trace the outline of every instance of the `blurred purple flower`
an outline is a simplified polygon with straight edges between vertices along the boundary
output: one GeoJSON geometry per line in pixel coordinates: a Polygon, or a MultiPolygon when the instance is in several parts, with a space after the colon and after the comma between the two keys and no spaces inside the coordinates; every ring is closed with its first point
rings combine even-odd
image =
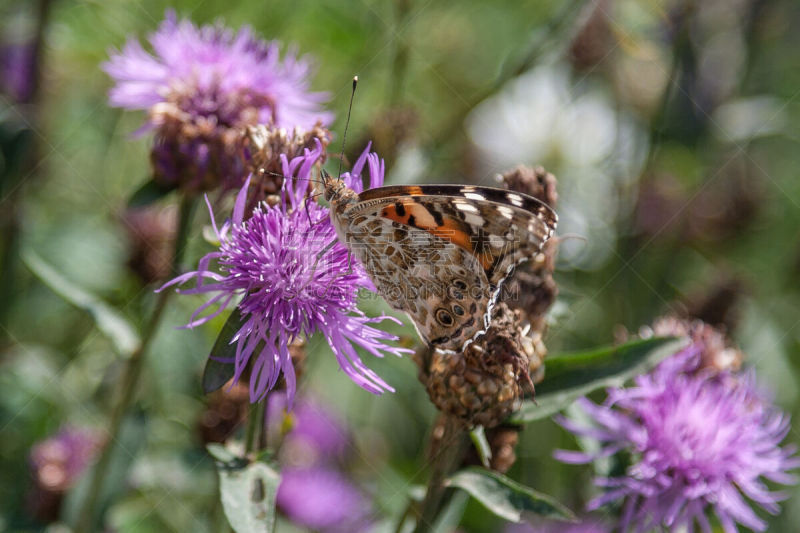
{"type": "Polygon", "coordinates": [[[89,465],[99,449],[101,438],[96,431],[85,428],[65,427],[60,430],[53,436],[33,446],[30,453],[30,463],[38,486],[49,491],[61,492],[70,488],[89,465]]]}
{"type": "Polygon", "coordinates": [[[714,511],[725,532],[737,531],[736,522],[757,531],[765,531],[766,523],[758,517],[743,495],[770,513],[779,512],[778,501],[785,498],[785,494],[769,491],[761,478],[784,484],[796,484],[796,478],[787,472],[800,466],[793,446],[779,447],[790,429],[788,417],[768,402],[757,390],[753,373],[739,374],[697,368],[704,346],[696,342],[664,362],[651,373],[636,378],[634,387],[610,389],[606,404],[597,405],[586,399],[579,400],[579,405],[594,421],[596,427],[584,427],[562,416],[559,421],[562,426],[579,436],[594,439],[601,443],[601,450],[595,454],[558,450],[555,457],[566,463],[586,463],[624,451],[633,455],[625,476],[598,478],[595,483],[608,491],[588,504],[591,511],[611,502],[624,498],[621,528],[645,531],[665,526],[671,529],[685,527],[692,531],[696,522],[705,531],[712,531],[706,511],[714,511]]]}
{"type": "Polygon", "coordinates": [[[197,27],[187,20],[178,20],[173,11],[167,11],[166,19],[149,40],[155,55],[147,52],[137,40],[129,40],[121,52],[113,53],[103,68],[117,82],[110,92],[110,105],[124,108],[149,110],[149,117],[144,130],[156,129],[156,139],[151,156],[156,180],[163,185],[178,186],[191,191],[211,190],[221,184],[228,189],[241,187],[245,174],[241,153],[245,126],[263,124],[289,130],[309,130],[318,124],[327,125],[333,116],[320,107],[327,94],[309,91],[310,62],[290,50],[281,60],[278,42],[266,42],[257,38],[248,26],[234,32],[220,25],[197,27]]]}
{"type": "MultiPolygon", "coordinates": [[[[411,351],[383,343],[398,338],[369,325],[392,317],[369,318],[355,306],[360,288],[375,290],[363,269],[338,240],[327,209],[305,198],[306,186],[295,186],[294,180],[286,179],[279,205],[260,204],[245,221],[244,213],[249,180],[237,196],[232,219],[218,229],[212,215],[212,223],[221,248],[200,259],[197,270],[174,278],[160,289],[196,280],[196,288],[179,291],[185,294],[213,294],[212,298],[195,311],[186,327],[192,327],[205,323],[221,313],[229,303],[239,298],[238,308],[244,323],[230,341],[236,343],[235,371],[234,380],[238,380],[250,363],[250,397],[252,402],[260,401],[276,384],[281,372],[285,378],[288,403],[291,408],[296,387],[295,373],[289,351],[290,342],[301,335],[310,336],[318,331],[324,335],[344,372],[357,384],[368,391],[377,394],[393,389],[363,363],[355,349],[356,344],[379,358],[385,352],[400,355],[411,351]],[[222,274],[209,269],[211,261],[218,262],[222,274]],[[219,306],[213,313],[200,316],[215,304],[219,306]]],[[[317,141],[317,148],[289,161],[283,156],[283,175],[302,181],[308,180],[312,168],[322,155],[322,145],[317,141]]],[[[383,167],[376,154],[367,154],[369,146],[354,167],[354,176],[345,173],[342,177],[348,185],[361,190],[360,171],[368,160],[372,182],[383,183],[383,167]]]]}
{"type": "Polygon", "coordinates": [[[146,52],[137,40],[129,40],[121,52],[114,54],[104,68],[118,83],[109,93],[111,105],[130,109],[149,109],[162,102],[176,102],[182,111],[199,116],[213,116],[220,122],[234,124],[240,121],[242,113],[255,111],[258,115],[258,122],[291,129],[295,127],[310,128],[317,122],[329,123],[332,117],[319,106],[326,98],[326,94],[310,92],[308,79],[311,69],[308,59],[298,58],[292,50],[281,61],[278,42],[266,42],[255,37],[251,28],[244,26],[236,33],[220,25],[197,27],[188,20],[178,21],[175,12],[170,10],[159,28],[149,39],[155,55],[146,52]]]}
{"type": "MultiPolygon", "coordinates": [[[[330,462],[342,459],[346,452],[350,439],[349,431],[345,423],[327,406],[320,402],[306,396],[296,404],[292,412],[293,423],[289,432],[285,436],[280,448],[283,463],[293,466],[301,466],[306,467],[324,462],[330,462]]],[[[269,399],[267,417],[268,422],[278,430],[282,429],[287,400],[286,396],[281,394],[272,394],[269,399]]]]}
{"type": "Polygon", "coordinates": [[[286,515],[295,523],[325,533],[365,531],[369,528],[369,504],[362,493],[342,474],[334,470],[324,468],[290,469],[281,471],[281,480],[277,494],[277,504],[286,515]]]}
{"type": "Polygon", "coordinates": [[[34,42],[22,43],[3,44],[0,48],[0,88],[19,102],[25,102],[29,100],[34,91],[36,63],[36,48],[34,42]]]}

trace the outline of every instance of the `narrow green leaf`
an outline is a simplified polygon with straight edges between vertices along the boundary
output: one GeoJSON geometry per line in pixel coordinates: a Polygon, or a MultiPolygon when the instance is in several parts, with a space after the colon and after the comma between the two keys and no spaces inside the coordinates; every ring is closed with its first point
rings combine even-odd
{"type": "Polygon", "coordinates": [[[215,457],[220,481],[220,497],[224,512],[233,530],[237,533],[272,532],[275,526],[275,499],[280,479],[279,473],[265,463],[257,461],[249,462],[245,459],[237,457],[221,446],[209,446],[208,451],[215,457]]]}
{"type": "Polygon", "coordinates": [[[470,497],[468,493],[461,491],[456,491],[440,512],[431,530],[431,533],[449,533],[457,531],[457,527],[462,518],[470,497]]]}
{"type": "Polygon", "coordinates": [[[90,314],[101,332],[111,340],[118,352],[127,356],[131,354],[140,347],[140,338],[135,328],[124,318],[122,314],[95,296],[64,277],[32,250],[26,249],[21,251],[22,259],[34,275],[52,290],[66,301],[90,314]]]}
{"type": "Polygon", "coordinates": [[[489,469],[490,462],[492,455],[491,448],[486,436],[485,431],[483,426],[477,426],[470,431],[470,437],[474,445],[483,466],[489,469]]]}
{"type": "Polygon", "coordinates": [[[234,359],[236,352],[236,343],[231,344],[230,340],[243,324],[243,320],[237,308],[231,313],[218,336],[207,360],[202,379],[203,392],[207,394],[219,389],[233,377],[235,372],[235,364],[222,362],[216,359],[234,359]]]}
{"type": "Polygon", "coordinates": [[[172,191],[175,187],[165,186],[158,183],[154,180],[150,179],[143,184],[132,194],[126,205],[131,208],[144,207],[154,203],[162,198],[172,191]]]}
{"type": "Polygon", "coordinates": [[[470,467],[456,473],[446,481],[449,486],[460,488],[468,493],[494,514],[509,521],[519,523],[524,519],[524,515],[532,513],[546,518],[569,521],[577,521],[574,513],[551,497],[538,492],[496,472],[477,467],[470,467]]]}
{"type": "Polygon", "coordinates": [[[590,351],[547,357],[545,371],[545,379],[536,386],[535,402],[530,400],[523,402],[522,407],[509,418],[510,423],[521,424],[548,417],[570,405],[573,401],[598,389],[622,385],[625,381],[650,370],[666,357],[675,353],[685,346],[686,340],[670,337],[631,341],[623,345],[595,349],[590,351]]]}

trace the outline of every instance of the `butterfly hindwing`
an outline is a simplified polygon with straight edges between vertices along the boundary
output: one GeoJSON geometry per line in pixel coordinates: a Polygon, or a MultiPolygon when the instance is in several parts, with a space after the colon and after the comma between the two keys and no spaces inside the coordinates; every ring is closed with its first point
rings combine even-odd
{"type": "Polygon", "coordinates": [[[423,340],[444,350],[457,350],[468,340],[485,328],[484,315],[491,298],[487,281],[475,258],[463,249],[428,232],[375,215],[361,215],[346,233],[348,248],[357,256],[375,284],[377,290],[390,306],[409,315],[423,340]]]}

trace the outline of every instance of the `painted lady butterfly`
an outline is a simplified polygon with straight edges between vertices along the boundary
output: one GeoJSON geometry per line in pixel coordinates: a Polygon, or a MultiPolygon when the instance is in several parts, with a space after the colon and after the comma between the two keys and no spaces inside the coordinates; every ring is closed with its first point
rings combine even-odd
{"type": "Polygon", "coordinates": [[[378,291],[393,308],[407,313],[412,319],[421,338],[430,345],[445,352],[460,351],[488,328],[492,308],[499,295],[503,283],[517,265],[541,253],[543,245],[554,233],[558,217],[549,206],[531,196],[506,190],[486,187],[453,185],[387,186],[370,189],[358,194],[346,186],[343,181],[323,171],[324,194],[331,207],[331,218],[339,238],[362,263],[378,291]]]}

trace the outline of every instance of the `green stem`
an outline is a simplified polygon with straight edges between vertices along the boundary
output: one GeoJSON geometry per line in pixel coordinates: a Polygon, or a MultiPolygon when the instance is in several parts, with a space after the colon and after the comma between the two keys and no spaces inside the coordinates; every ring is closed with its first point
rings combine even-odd
{"type": "Polygon", "coordinates": [[[414,508],[415,504],[414,499],[409,499],[407,504],[397,523],[393,533],[400,533],[404,530],[404,526],[407,519],[411,513],[414,508]]]}
{"type": "MultiPolygon", "coordinates": [[[[158,293],[154,309],[143,329],[141,343],[128,359],[119,384],[119,397],[112,410],[108,424],[108,438],[93,469],[88,491],[81,509],[75,529],[76,533],[89,533],[95,530],[96,524],[95,518],[100,502],[100,497],[109,465],[123,421],[133,402],[144,364],[147,351],[152,342],[159,327],[167,302],[174,291],[166,290],[158,293]]],[[[181,200],[178,225],[174,246],[171,275],[176,275],[179,271],[188,236],[190,223],[196,203],[196,196],[183,196],[181,200]]]]}
{"type": "Polygon", "coordinates": [[[440,440],[441,443],[432,461],[431,474],[427,487],[426,496],[422,503],[421,513],[413,533],[426,533],[432,530],[444,502],[447,489],[445,482],[448,476],[459,466],[468,447],[468,433],[464,430],[459,421],[448,417],[445,421],[444,433],[440,440]]]}
{"type": "Polygon", "coordinates": [[[388,107],[396,107],[400,102],[406,74],[409,56],[409,49],[404,38],[401,35],[408,20],[408,16],[411,9],[412,0],[396,0],[395,5],[396,12],[395,21],[396,32],[394,30],[394,48],[391,66],[391,73],[388,78],[389,82],[388,91],[388,107]]]}
{"type": "Polygon", "coordinates": [[[248,421],[245,438],[245,449],[246,455],[261,449],[262,437],[264,426],[264,422],[266,401],[263,400],[249,406],[248,421]]]}

